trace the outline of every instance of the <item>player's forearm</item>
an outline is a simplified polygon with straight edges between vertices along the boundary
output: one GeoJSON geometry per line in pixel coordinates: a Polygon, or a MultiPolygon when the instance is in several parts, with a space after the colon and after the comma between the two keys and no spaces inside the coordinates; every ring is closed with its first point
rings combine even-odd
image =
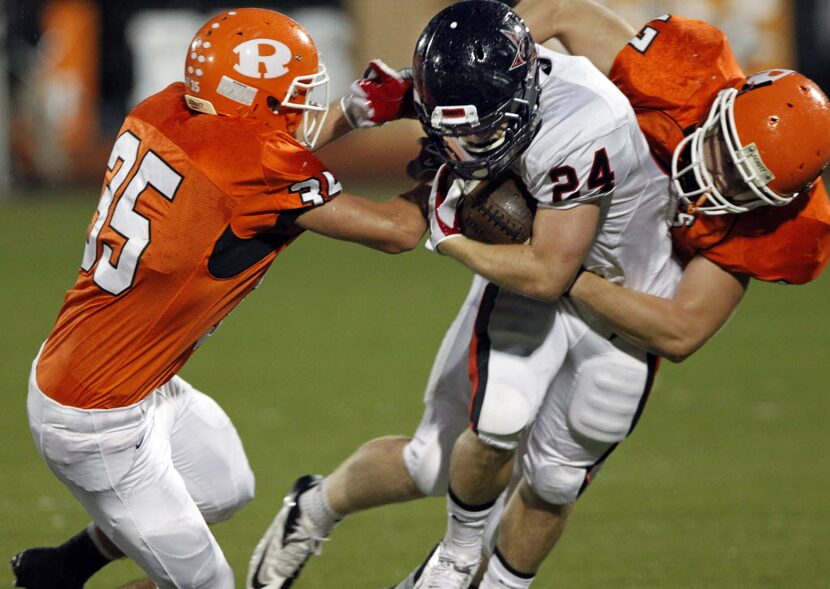
{"type": "Polygon", "coordinates": [[[387,201],[379,201],[348,194],[341,194],[328,203],[305,212],[297,220],[297,224],[306,229],[333,238],[358,243],[388,253],[399,253],[410,250],[417,246],[426,228],[426,222],[417,203],[400,195],[387,201]]]}
{"type": "Polygon", "coordinates": [[[676,301],[646,294],[619,286],[590,272],[583,272],[570,290],[570,297],[582,303],[599,316],[618,334],[641,348],[674,361],[682,361],[704,342],[691,339],[688,331],[689,325],[684,322],[685,314],[676,301]]]}
{"type": "Polygon", "coordinates": [[[584,56],[590,59],[599,70],[608,75],[617,54],[635,34],[634,29],[619,16],[604,6],[592,0],[523,0],[516,6],[516,12],[524,19],[535,42],[542,43],[554,38],[560,41],[571,54],[584,56]]]}
{"type": "Polygon", "coordinates": [[[315,151],[319,149],[352,131],[352,127],[344,115],[341,109],[340,101],[335,101],[330,106],[328,114],[323,124],[321,131],[314,148],[315,151]]]}
{"type": "Polygon", "coordinates": [[[353,221],[353,226],[362,233],[362,237],[356,240],[368,246],[383,252],[396,254],[412,250],[417,246],[426,229],[426,222],[417,203],[401,196],[397,196],[387,201],[371,201],[368,213],[362,219],[353,221]]]}
{"type": "Polygon", "coordinates": [[[590,273],[583,273],[570,291],[571,296],[585,304],[606,320],[613,329],[637,345],[674,361],[680,361],[692,354],[724,326],[739,304],[748,286],[748,277],[731,273],[702,256],[696,256],[686,266],[672,299],[656,297],[621,287],[590,273]]]}
{"type": "Polygon", "coordinates": [[[462,236],[447,240],[440,245],[440,252],[456,259],[475,273],[500,286],[509,290],[541,301],[550,302],[557,300],[570,284],[581,263],[581,259],[566,261],[554,262],[535,253],[530,245],[523,244],[509,245],[488,245],[462,236]]]}

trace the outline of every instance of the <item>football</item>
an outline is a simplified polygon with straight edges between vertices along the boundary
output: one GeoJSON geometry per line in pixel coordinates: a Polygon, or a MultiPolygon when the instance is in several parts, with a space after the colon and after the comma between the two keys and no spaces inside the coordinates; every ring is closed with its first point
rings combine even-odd
{"type": "Polygon", "coordinates": [[[462,233],[469,238],[486,243],[495,244],[524,243],[530,238],[535,212],[535,201],[529,193],[520,179],[514,175],[509,174],[493,179],[479,182],[460,200],[459,219],[462,233]]]}

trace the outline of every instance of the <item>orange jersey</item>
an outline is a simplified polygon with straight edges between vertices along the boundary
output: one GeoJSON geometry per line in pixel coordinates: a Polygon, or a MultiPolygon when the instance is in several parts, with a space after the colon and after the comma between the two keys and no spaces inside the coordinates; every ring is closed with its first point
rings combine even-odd
{"type": "Polygon", "coordinates": [[[277,255],[303,231],[294,222],[297,212],[325,203],[341,191],[336,179],[310,151],[284,133],[276,132],[258,119],[197,114],[185,107],[183,83],[176,83],[138,105],[126,119],[111,154],[100,203],[89,228],[79,277],[68,295],[44,347],[37,367],[38,383],[43,392],[62,404],[86,408],[112,408],[136,403],[173,376],[182,366],[198,344],[257,285],[277,255]]]}
{"type": "MultiPolygon", "coordinates": [[[[741,87],[747,79],[735,60],[725,35],[714,27],[702,22],[675,16],[665,16],[651,21],[618,53],[609,76],[629,99],[637,114],[639,123],[655,158],[664,170],[669,170],[674,149],[686,135],[705,119],[718,92],[726,87],[741,87]]],[[[691,224],[673,229],[673,240],[678,253],[686,259],[701,254],[726,270],[766,281],[778,281],[797,284],[808,282],[821,274],[830,257],[830,204],[823,184],[820,179],[810,192],[800,196],[793,204],[782,207],[762,207],[737,215],[711,216],[697,215],[691,224]]]]}

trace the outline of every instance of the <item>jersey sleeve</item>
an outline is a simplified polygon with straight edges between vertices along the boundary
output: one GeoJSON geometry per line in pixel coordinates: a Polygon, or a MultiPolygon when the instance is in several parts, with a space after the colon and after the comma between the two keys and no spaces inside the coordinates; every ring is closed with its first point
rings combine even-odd
{"type": "Polygon", "coordinates": [[[641,128],[654,152],[664,164],[670,161],[672,151],[682,139],[686,130],[699,123],[706,114],[719,91],[727,87],[738,87],[745,81],[745,76],[738,65],[725,35],[718,29],[704,22],[682,17],[666,15],[648,22],[639,32],[617,55],[608,76],[630,101],[636,112],[641,128]]]}
{"type": "Polygon", "coordinates": [[[632,154],[636,153],[631,142],[631,135],[627,126],[623,125],[608,133],[578,146],[564,155],[558,154],[543,166],[537,166],[538,171],[533,179],[525,183],[541,207],[568,209],[581,204],[591,203],[611,194],[618,183],[625,180],[632,166],[632,154]]]}
{"type": "Polygon", "coordinates": [[[342,191],[342,187],[334,175],[311,151],[283,134],[277,134],[274,138],[264,143],[262,151],[262,191],[248,196],[240,203],[234,224],[234,232],[241,237],[249,237],[257,233],[273,230],[284,213],[296,213],[325,204],[342,191]]]}

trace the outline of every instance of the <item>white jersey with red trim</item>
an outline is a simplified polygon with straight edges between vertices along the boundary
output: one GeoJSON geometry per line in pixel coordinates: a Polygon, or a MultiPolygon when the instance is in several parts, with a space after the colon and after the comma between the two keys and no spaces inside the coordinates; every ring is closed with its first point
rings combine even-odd
{"type": "MultiPolygon", "coordinates": [[[[420,490],[430,495],[447,491],[447,469],[454,439],[470,425],[486,445],[512,451],[526,433],[528,454],[523,463],[523,474],[540,496],[554,505],[574,502],[614,448],[636,425],[653,382],[657,359],[617,336],[597,317],[567,296],[552,304],[523,297],[476,276],[466,300],[444,340],[436,358],[425,395],[427,410],[412,441],[403,452],[407,469],[420,490]]],[[[538,47],[542,68],[540,104],[541,127],[526,151],[513,164],[540,207],[565,209],[596,202],[602,210],[594,242],[583,264],[603,275],[623,281],[626,286],[660,296],[671,296],[682,272],[672,255],[670,221],[674,208],[668,179],[653,160],[631,106],[621,92],[585,58],[560,55],[538,47]]]]}
{"type": "Polygon", "coordinates": [[[602,208],[598,233],[585,261],[585,266],[609,278],[623,281],[627,287],[661,296],[671,296],[682,271],[673,259],[669,227],[674,206],[667,177],[654,162],[633,110],[624,94],[585,58],[563,55],[537,45],[541,63],[540,128],[532,143],[515,164],[526,186],[541,207],[566,209],[586,203],[597,202],[602,208]]]}

